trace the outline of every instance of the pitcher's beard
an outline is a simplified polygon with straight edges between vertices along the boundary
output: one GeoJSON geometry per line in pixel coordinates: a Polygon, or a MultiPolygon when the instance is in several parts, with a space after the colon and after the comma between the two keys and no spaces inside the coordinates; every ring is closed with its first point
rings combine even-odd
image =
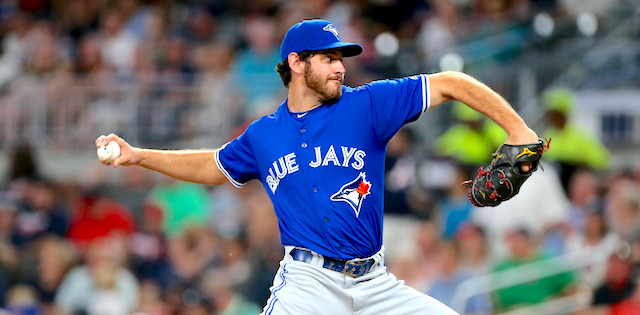
{"type": "Polygon", "coordinates": [[[316,73],[311,70],[308,66],[304,71],[304,77],[306,85],[310,88],[317,93],[322,96],[321,103],[333,103],[337,101],[341,96],[342,90],[341,85],[334,90],[327,89],[328,81],[330,80],[325,80],[316,73]]]}

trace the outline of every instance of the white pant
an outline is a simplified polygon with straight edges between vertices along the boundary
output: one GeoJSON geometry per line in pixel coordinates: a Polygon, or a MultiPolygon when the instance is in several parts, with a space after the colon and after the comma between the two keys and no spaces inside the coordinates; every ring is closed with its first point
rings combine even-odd
{"type": "Polygon", "coordinates": [[[388,273],[384,264],[383,259],[366,274],[356,279],[341,273],[323,268],[321,258],[314,257],[311,263],[296,261],[288,254],[293,247],[286,246],[284,259],[280,262],[280,267],[274,279],[273,285],[270,289],[271,295],[263,310],[263,315],[282,314],[300,315],[313,314],[326,314],[337,315],[346,314],[371,315],[430,314],[436,315],[445,314],[458,314],[442,303],[406,285],[392,274],[388,273]]]}

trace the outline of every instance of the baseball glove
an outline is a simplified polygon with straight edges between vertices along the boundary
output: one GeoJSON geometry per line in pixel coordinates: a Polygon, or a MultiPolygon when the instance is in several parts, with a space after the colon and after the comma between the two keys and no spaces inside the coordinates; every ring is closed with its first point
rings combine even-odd
{"type": "Polygon", "coordinates": [[[549,148],[550,138],[546,145],[540,138],[539,143],[523,145],[514,145],[504,144],[497,149],[493,156],[492,162],[487,166],[479,168],[478,172],[478,176],[474,179],[463,182],[463,184],[471,184],[468,190],[468,196],[471,203],[477,207],[496,206],[518,194],[519,190],[522,185],[538,167],[541,156],[549,148]],[[531,167],[529,171],[525,172],[521,170],[520,165],[525,162],[531,162],[531,167]]]}

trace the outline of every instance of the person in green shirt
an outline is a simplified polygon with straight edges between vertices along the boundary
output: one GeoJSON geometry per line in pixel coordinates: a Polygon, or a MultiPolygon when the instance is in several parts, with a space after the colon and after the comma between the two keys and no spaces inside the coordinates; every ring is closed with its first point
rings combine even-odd
{"type": "Polygon", "coordinates": [[[153,189],[150,193],[150,199],[158,204],[163,210],[163,214],[165,219],[163,228],[166,236],[171,239],[179,235],[184,231],[192,227],[203,226],[207,225],[209,221],[209,196],[205,188],[196,184],[168,179],[153,189]]]}
{"type": "Polygon", "coordinates": [[[492,121],[484,119],[483,115],[463,103],[456,101],[453,105],[452,109],[454,115],[459,122],[448,129],[443,135],[439,137],[436,143],[436,153],[442,156],[452,158],[463,165],[474,166],[485,164],[491,160],[491,154],[506,140],[506,134],[501,127],[492,121]]]}
{"type": "MultiPolygon", "coordinates": [[[[500,289],[493,292],[494,309],[500,311],[505,311],[514,309],[520,306],[524,306],[536,304],[549,299],[560,297],[574,291],[577,286],[577,279],[575,273],[571,272],[564,272],[549,276],[543,277],[542,275],[557,265],[536,265],[525,272],[527,275],[536,274],[540,274],[540,278],[531,281],[500,289]]],[[[548,258],[541,254],[537,244],[533,237],[532,233],[525,229],[521,228],[507,232],[507,241],[510,255],[505,259],[497,263],[493,268],[493,272],[499,272],[527,265],[533,263],[542,261],[548,258]]]]}
{"type": "Polygon", "coordinates": [[[588,168],[594,170],[602,170],[608,167],[610,158],[610,154],[607,149],[595,136],[589,134],[578,126],[570,122],[570,116],[576,107],[575,100],[571,92],[565,89],[557,88],[545,92],[542,96],[542,103],[549,126],[544,132],[542,136],[553,141],[549,149],[544,155],[543,159],[557,163],[562,183],[566,191],[571,176],[580,168],[588,168]]]}

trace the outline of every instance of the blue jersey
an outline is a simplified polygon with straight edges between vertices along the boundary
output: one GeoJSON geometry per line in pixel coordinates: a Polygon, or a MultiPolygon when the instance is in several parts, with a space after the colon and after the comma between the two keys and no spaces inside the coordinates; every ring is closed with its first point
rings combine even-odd
{"type": "Polygon", "coordinates": [[[382,243],[384,163],[387,142],[403,125],[414,120],[429,107],[428,76],[421,75],[392,80],[375,81],[356,88],[343,86],[341,99],[332,104],[325,104],[303,113],[290,113],[286,99],[274,113],[254,121],[243,134],[228,143],[216,152],[216,164],[234,186],[241,187],[251,179],[259,179],[263,184],[273,204],[278,220],[282,244],[307,248],[326,256],[342,259],[369,257],[381,249],[382,243]]]}

